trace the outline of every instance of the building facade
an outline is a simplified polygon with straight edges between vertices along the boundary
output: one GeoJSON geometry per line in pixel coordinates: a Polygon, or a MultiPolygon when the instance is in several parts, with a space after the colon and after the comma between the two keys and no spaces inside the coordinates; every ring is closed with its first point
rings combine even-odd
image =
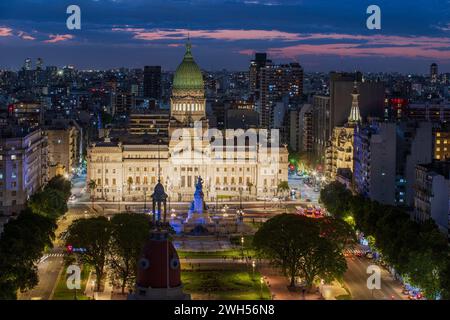
{"type": "Polygon", "coordinates": [[[2,138],[0,141],[0,215],[14,215],[19,213],[25,206],[26,202],[33,193],[37,191],[47,183],[48,179],[47,152],[47,138],[40,129],[29,132],[23,132],[18,128],[10,128],[10,133],[2,132],[2,138]]]}
{"type": "Polygon", "coordinates": [[[51,126],[45,129],[45,134],[47,135],[48,147],[48,155],[49,177],[50,179],[57,175],[62,175],[67,177],[72,174],[79,164],[79,158],[80,152],[79,148],[80,144],[80,132],[76,126],[68,124],[63,124],[58,126],[51,126]]]}
{"type": "Polygon", "coordinates": [[[396,127],[395,123],[384,123],[374,122],[364,126],[358,126],[355,133],[354,142],[355,153],[354,164],[354,177],[355,191],[364,196],[384,204],[394,205],[396,202],[395,198],[396,190],[395,186],[396,176],[396,127]]]}
{"type": "Polygon", "coordinates": [[[430,219],[434,220],[441,232],[442,232],[449,237],[449,227],[450,217],[449,213],[450,191],[450,182],[449,178],[450,168],[450,162],[446,161],[437,161],[429,164],[417,165],[415,172],[414,199],[414,217],[416,221],[422,222],[430,219]]]}
{"type": "Polygon", "coordinates": [[[358,99],[359,95],[355,81],[354,89],[352,93],[352,104],[346,125],[342,127],[336,127],[333,129],[333,133],[328,145],[326,152],[326,160],[325,164],[326,173],[331,179],[335,179],[339,169],[348,169],[352,174],[354,170],[354,141],[355,127],[361,123],[361,117],[359,109],[359,103],[358,99]]]}
{"type": "Polygon", "coordinates": [[[280,146],[275,132],[269,138],[266,130],[236,130],[225,132],[209,127],[205,111],[204,84],[201,71],[195,62],[188,43],[184,58],[174,76],[173,91],[171,101],[169,128],[169,137],[165,139],[159,136],[146,135],[130,137],[126,135],[115,139],[107,138],[103,141],[92,143],[88,149],[88,180],[94,180],[96,187],[91,191],[93,197],[113,201],[125,200],[130,201],[149,199],[150,189],[160,179],[171,201],[191,201],[197,176],[203,177],[205,197],[208,201],[230,198],[251,198],[275,196],[280,182],[287,181],[288,155],[286,146],[280,146]]]}

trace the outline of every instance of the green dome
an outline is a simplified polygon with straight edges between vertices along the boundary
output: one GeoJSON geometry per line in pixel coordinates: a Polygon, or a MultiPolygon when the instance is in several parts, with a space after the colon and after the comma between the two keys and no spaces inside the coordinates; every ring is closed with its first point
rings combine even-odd
{"type": "Polygon", "coordinates": [[[194,60],[191,51],[191,45],[188,43],[186,46],[186,52],[183,59],[182,63],[178,67],[174,75],[173,86],[173,90],[204,90],[204,84],[203,77],[201,71],[199,67],[194,60]]]}

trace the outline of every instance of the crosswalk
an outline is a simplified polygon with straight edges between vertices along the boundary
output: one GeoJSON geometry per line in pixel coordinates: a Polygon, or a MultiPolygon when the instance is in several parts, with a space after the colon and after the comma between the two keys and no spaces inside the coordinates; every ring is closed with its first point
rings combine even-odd
{"type": "Polygon", "coordinates": [[[38,263],[42,263],[43,262],[47,259],[51,257],[63,257],[64,255],[64,253],[50,253],[48,254],[44,254],[40,259],[38,263]]]}
{"type": "Polygon", "coordinates": [[[366,250],[354,248],[347,248],[345,249],[344,250],[344,255],[347,256],[361,256],[366,254],[369,252],[366,250]]]}

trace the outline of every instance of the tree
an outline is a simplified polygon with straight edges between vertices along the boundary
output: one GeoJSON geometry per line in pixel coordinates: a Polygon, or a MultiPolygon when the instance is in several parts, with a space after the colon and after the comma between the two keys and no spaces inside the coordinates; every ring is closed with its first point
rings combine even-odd
{"type": "Polygon", "coordinates": [[[56,219],[66,213],[68,209],[67,205],[67,201],[65,196],[63,192],[55,189],[49,188],[45,188],[43,191],[39,191],[32,195],[28,203],[28,207],[31,208],[34,213],[46,216],[52,219],[56,219]]]}
{"type": "Polygon", "coordinates": [[[282,181],[278,184],[277,188],[277,192],[280,193],[284,194],[283,195],[290,190],[290,188],[288,184],[288,181],[282,181]]]}
{"type": "Polygon", "coordinates": [[[36,263],[40,258],[44,249],[52,246],[52,242],[56,225],[54,221],[48,217],[33,213],[30,209],[26,209],[20,213],[17,219],[10,221],[5,227],[0,239],[0,300],[9,299],[17,299],[17,290],[24,291],[32,288],[37,285],[38,279],[36,263]]]}
{"type": "Polygon", "coordinates": [[[93,207],[95,199],[95,195],[94,192],[97,187],[97,184],[95,180],[93,179],[91,179],[88,184],[89,190],[90,188],[91,198],[91,204],[92,202],[91,206],[93,207]]]}
{"type": "Polygon", "coordinates": [[[335,181],[330,183],[326,186],[320,191],[320,200],[326,207],[329,212],[335,217],[339,218],[343,218],[350,213],[350,204],[352,199],[352,195],[350,191],[346,189],[344,185],[335,181]]]}
{"type": "Polygon", "coordinates": [[[133,182],[133,181],[132,177],[128,177],[127,181],[128,187],[128,191],[129,195],[131,193],[131,189],[133,182]]]}
{"type": "Polygon", "coordinates": [[[46,187],[46,189],[48,188],[60,191],[64,196],[66,203],[69,198],[71,194],[71,190],[72,186],[71,187],[71,182],[60,175],[58,175],[51,179],[48,183],[46,187]]]}
{"type": "Polygon", "coordinates": [[[73,222],[69,227],[67,232],[66,245],[71,245],[78,248],[84,248],[86,252],[79,253],[79,260],[83,263],[89,264],[94,268],[97,280],[96,285],[96,290],[99,291],[101,286],[101,282],[104,276],[104,271],[111,238],[111,223],[104,217],[95,217],[87,219],[80,219],[73,222]]]}
{"type": "Polygon", "coordinates": [[[150,218],[146,215],[140,215],[123,213],[114,216],[111,220],[112,237],[111,238],[111,248],[109,261],[109,265],[112,271],[112,280],[120,283],[122,293],[124,293],[126,287],[133,284],[136,276],[137,268],[137,262],[145,242],[148,237],[150,230],[150,218]]]}
{"type": "Polygon", "coordinates": [[[348,223],[343,220],[338,219],[330,217],[326,217],[317,220],[320,228],[320,232],[321,236],[325,237],[329,240],[333,242],[343,250],[347,246],[355,244],[356,240],[356,236],[355,231],[348,223]]]}
{"type": "MultiPolygon", "coordinates": [[[[275,217],[264,223],[254,236],[253,244],[260,255],[269,259],[273,265],[280,267],[283,272],[290,278],[290,286],[295,286],[295,277],[300,276],[305,280],[308,289],[311,289],[316,279],[319,278],[329,281],[337,277],[341,277],[346,269],[346,263],[340,246],[336,243],[335,238],[325,233],[321,233],[321,225],[318,219],[312,219],[299,215],[283,214],[275,217]]],[[[335,227],[337,233],[339,227],[335,227]]]]}
{"type": "Polygon", "coordinates": [[[246,184],[248,188],[250,195],[252,190],[253,184],[253,183],[249,181],[246,183],[246,184]]]}

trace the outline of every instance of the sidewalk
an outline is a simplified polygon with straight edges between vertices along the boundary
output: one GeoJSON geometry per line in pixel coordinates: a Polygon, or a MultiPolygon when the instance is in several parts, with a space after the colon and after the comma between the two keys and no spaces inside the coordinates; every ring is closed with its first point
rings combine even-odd
{"type": "Polygon", "coordinates": [[[85,291],[85,295],[90,298],[94,297],[95,300],[111,300],[113,289],[113,288],[110,284],[109,278],[107,276],[104,280],[104,287],[102,292],[96,292],[94,291],[95,287],[95,285],[93,285],[93,281],[95,281],[95,273],[91,272],[88,278],[88,279],[85,291]]]}
{"type": "Polygon", "coordinates": [[[271,292],[272,296],[274,300],[321,300],[320,295],[312,293],[307,293],[303,296],[302,292],[292,292],[288,290],[289,280],[285,276],[279,275],[279,271],[275,270],[271,267],[261,267],[258,271],[262,274],[271,292]]]}

